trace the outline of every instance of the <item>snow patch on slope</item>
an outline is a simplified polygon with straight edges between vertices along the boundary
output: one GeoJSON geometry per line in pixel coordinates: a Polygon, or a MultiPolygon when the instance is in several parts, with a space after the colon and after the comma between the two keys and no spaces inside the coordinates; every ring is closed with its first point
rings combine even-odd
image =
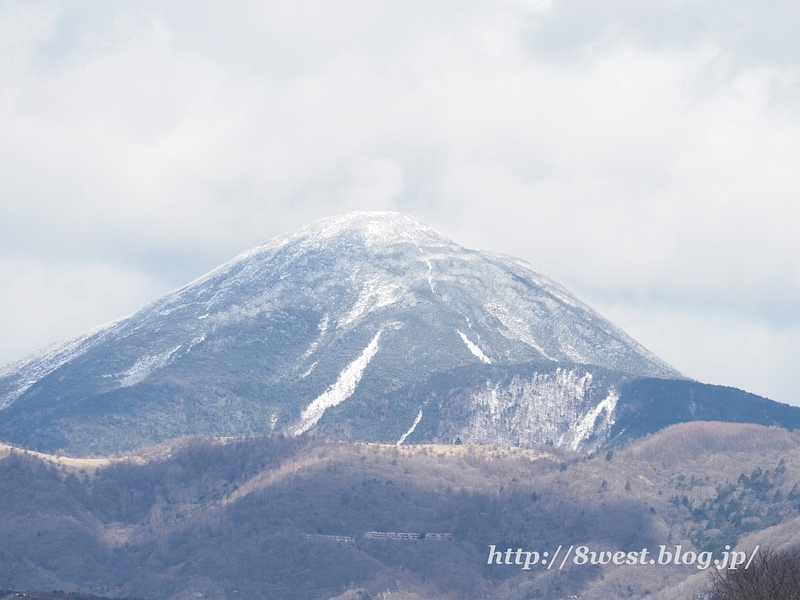
{"type": "Polygon", "coordinates": [[[572,439],[569,445],[572,450],[578,450],[581,445],[594,434],[610,431],[615,421],[613,415],[619,396],[614,390],[611,390],[606,398],[595,407],[587,412],[585,416],[577,423],[572,431],[572,439]],[[605,416],[599,427],[597,425],[597,419],[602,411],[605,411],[605,416]]]}
{"type": "Polygon", "coordinates": [[[592,374],[580,369],[557,368],[555,372],[534,374],[526,378],[516,377],[509,383],[487,381],[484,387],[471,392],[468,402],[470,413],[463,431],[455,432],[467,443],[492,443],[533,447],[549,443],[583,451],[592,450],[604,442],[614,421],[613,414],[618,397],[615,391],[609,391],[605,399],[596,405],[591,401],[592,374]],[[605,418],[597,422],[602,412],[605,418]]]}
{"type": "Polygon", "coordinates": [[[312,373],[318,363],[318,361],[314,361],[311,365],[303,374],[300,379],[303,379],[312,373]]]}
{"type": "Polygon", "coordinates": [[[409,430],[404,433],[398,441],[396,445],[400,447],[405,440],[415,429],[421,420],[423,415],[423,411],[421,407],[419,412],[413,423],[409,429],[409,430]]]}
{"type": "MultiPolygon", "coordinates": [[[[311,343],[308,349],[303,355],[302,359],[306,359],[317,350],[320,342],[327,332],[329,323],[329,314],[325,312],[318,326],[319,336],[317,340],[311,343]]],[[[309,370],[303,377],[305,377],[311,371],[309,370]]],[[[312,369],[316,363],[310,368],[312,369]]]]}
{"type": "Polygon", "coordinates": [[[337,325],[337,329],[350,324],[362,315],[368,312],[393,304],[402,298],[404,291],[403,287],[397,284],[381,285],[381,280],[377,277],[372,277],[366,281],[357,300],[348,314],[341,318],[337,325]]]}
{"type": "Polygon", "coordinates": [[[297,436],[307,431],[316,424],[328,408],[338,405],[353,394],[361,378],[366,367],[375,355],[378,349],[378,341],[383,331],[379,331],[357,359],[352,362],[344,369],[335,383],[306,407],[301,413],[299,425],[292,431],[291,435],[297,436]]]}
{"type": "Polygon", "coordinates": [[[427,276],[427,280],[429,284],[430,289],[433,294],[436,294],[433,283],[432,275],[433,271],[433,267],[430,261],[424,251],[412,236],[406,236],[411,240],[422,255],[423,259],[426,264],[428,269],[427,276]]]}
{"type": "Polygon", "coordinates": [[[507,333],[511,335],[513,339],[520,341],[532,347],[548,359],[553,360],[537,342],[530,331],[530,326],[523,320],[511,315],[505,306],[498,303],[489,303],[484,307],[488,312],[502,323],[506,330],[500,332],[509,337],[507,333]]]}
{"type": "Polygon", "coordinates": [[[469,339],[464,333],[459,330],[456,331],[460,336],[465,344],[472,354],[479,358],[483,362],[487,364],[491,364],[492,363],[491,359],[486,356],[478,346],[471,341],[469,339]]]}
{"type": "Polygon", "coordinates": [[[187,353],[191,351],[192,348],[198,344],[203,342],[206,338],[206,334],[202,331],[199,335],[192,339],[188,346],[186,350],[187,353]]]}
{"type": "Polygon", "coordinates": [[[175,353],[182,347],[180,345],[172,349],[155,355],[142,357],[129,369],[122,373],[123,378],[120,383],[120,387],[130,387],[142,381],[150,375],[154,371],[164,367],[171,361],[175,353]]]}

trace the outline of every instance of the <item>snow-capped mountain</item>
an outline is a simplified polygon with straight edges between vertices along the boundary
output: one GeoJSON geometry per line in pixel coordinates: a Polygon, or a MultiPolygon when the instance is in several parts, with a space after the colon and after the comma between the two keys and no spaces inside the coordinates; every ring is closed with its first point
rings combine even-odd
{"type": "Polygon", "coordinates": [[[465,249],[406,215],[395,213],[354,213],[319,221],[254,248],[127,318],[10,364],[0,370],[0,438],[28,446],[84,452],[110,452],[196,432],[225,436],[274,431],[296,436],[312,431],[343,437],[402,443],[460,437],[465,441],[534,444],[548,442],[584,449],[607,442],[615,424],[622,385],[639,378],[682,381],[680,374],[556,283],[524,262],[502,255],[465,249]],[[455,397],[431,383],[444,378],[452,391],[477,374],[481,384],[455,397]]]}

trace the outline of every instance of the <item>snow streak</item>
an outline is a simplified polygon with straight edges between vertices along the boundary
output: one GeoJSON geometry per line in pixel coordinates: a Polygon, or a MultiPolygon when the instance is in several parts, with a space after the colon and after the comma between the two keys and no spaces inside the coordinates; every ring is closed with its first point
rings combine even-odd
{"type": "Polygon", "coordinates": [[[587,413],[575,427],[574,436],[571,441],[570,446],[572,450],[578,450],[582,443],[588,439],[593,434],[597,434],[599,429],[609,429],[614,423],[613,413],[619,398],[616,392],[612,390],[605,399],[587,413]],[[596,422],[600,414],[605,409],[606,414],[604,419],[600,426],[596,428],[596,422]]]}
{"type": "Polygon", "coordinates": [[[360,295],[356,302],[349,313],[339,320],[336,328],[340,328],[350,324],[364,314],[392,304],[401,299],[404,291],[401,285],[395,284],[383,285],[378,277],[372,277],[365,281],[360,295]]]}
{"type": "MultiPolygon", "coordinates": [[[[495,317],[505,326],[506,330],[500,330],[502,334],[508,336],[509,334],[514,338],[532,347],[548,359],[553,360],[537,342],[532,334],[530,325],[523,319],[512,316],[506,306],[493,301],[484,307],[491,315],[495,317]]],[[[578,362],[585,362],[578,356],[569,357],[578,362]]]]}
{"type": "Polygon", "coordinates": [[[353,394],[363,374],[364,370],[378,350],[378,342],[382,331],[379,331],[358,358],[352,362],[344,369],[335,383],[306,407],[301,413],[299,425],[292,431],[291,435],[297,436],[307,431],[316,424],[328,408],[338,405],[353,394]]]}
{"type": "Polygon", "coordinates": [[[431,292],[434,294],[436,294],[433,283],[432,276],[433,268],[431,263],[423,250],[412,236],[407,236],[422,254],[423,258],[427,265],[428,269],[427,278],[431,292]]]}
{"type": "Polygon", "coordinates": [[[140,359],[129,369],[122,374],[124,377],[120,383],[120,387],[130,387],[142,381],[146,378],[154,371],[164,367],[170,362],[176,352],[180,349],[180,345],[172,349],[156,355],[150,356],[146,356],[140,359]]]}
{"type": "Polygon", "coordinates": [[[479,358],[483,362],[487,364],[491,364],[492,363],[491,359],[487,357],[477,345],[470,341],[466,335],[459,330],[457,330],[463,341],[472,354],[479,358]]]}
{"type": "Polygon", "coordinates": [[[422,408],[420,408],[419,412],[412,425],[407,432],[406,431],[396,444],[399,447],[405,440],[415,429],[421,420],[423,413],[422,408]]]}

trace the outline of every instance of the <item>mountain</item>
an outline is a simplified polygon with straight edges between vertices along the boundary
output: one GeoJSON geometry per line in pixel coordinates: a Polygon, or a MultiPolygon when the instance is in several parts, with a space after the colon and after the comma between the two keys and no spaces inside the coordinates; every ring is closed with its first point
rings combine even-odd
{"type": "Polygon", "coordinates": [[[0,372],[0,439],[40,450],[106,454],[191,434],[235,435],[276,432],[294,436],[310,432],[341,438],[391,442],[450,441],[532,446],[548,443],[584,451],[709,413],[722,420],[748,420],[749,405],[765,405],[754,422],[800,427],[800,410],[740,392],[691,382],[553,281],[523,261],[498,254],[465,249],[408,216],[396,213],[354,213],[319,221],[255,247],[186,286],[159,299],[132,316],[5,366],[0,372]],[[655,404],[643,389],[649,380],[664,400],[655,404]],[[675,416],[663,409],[675,402],[675,416]]]}

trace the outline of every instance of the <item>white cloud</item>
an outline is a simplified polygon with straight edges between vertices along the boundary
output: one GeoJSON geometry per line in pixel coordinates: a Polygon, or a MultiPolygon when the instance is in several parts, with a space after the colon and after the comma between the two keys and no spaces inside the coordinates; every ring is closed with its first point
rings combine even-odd
{"type": "Polygon", "coordinates": [[[0,363],[4,363],[55,342],[70,338],[92,327],[132,314],[144,305],[153,295],[168,291],[147,273],[124,271],[103,263],[76,264],[72,263],[47,263],[26,259],[1,259],[0,264],[0,296],[4,308],[0,312],[0,327],[3,343],[0,349],[0,363]]]}
{"type": "Polygon", "coordinates": [[[389,211],[397,209],[396,203],[403,189],[403,168],[396,160],[385,158],[381,159],[377,158],[367,159],[360,157],[356,157],[349,166],[348,171],[350,182],[343,191],[343,208],[348,211],[365,209],[389,211]]]}
{"type": "MultiPolygon", "coordinates": [[[[800,174],[800,46],[797,41],[798,16],[775,6],[752,2],[592,2],[564,0],[549,2],[372,3],[348,2],[243,3],[200,7],[181,2],[86,5],[7,2],[0,17],[0,257],[8,270],[22,254],[48,274],[67,261],[79,272],[102,263],[112,272],[108,293],[87,287],[72,292],[88,326],[133,310],[130,301],[182,284],[247,247],[317,217],[355,209],[404,209],[464,244],[519,255],[592,301],[613,308],[618,321],[639,323],[643,313],[677,333],[665,352],[670,353],[708,317],[720,335],[757,337],[764,356],[796,357],[793,332],[800,324],[800,174]]],[[[37,309],[0,295],[0,308],[18,328],[46,331],[36,315],[61,312],[42,275],[39,284],[21,282],[37,309]]],[[[751,391],[800,389],[787,375],[798,367],[795,358],[772,361],[783,370],[765,370],[754,356],[751,391]]],[[[698,378],[724,382],[726,370],[702,361],[714,348],[710,340],[704,356],[678,353],[681,368],[698,378]]],[[[4,338],[0,356],[12,358],[31,348],[16,334],[4,338]]],[[[746,369],[739,363],[728,370],[731,383],[746,369]]]]}
{"type": "Polygon", "coordinates": [[[754,319],[738,313],[698,311],[691,308],[659,305],[629,305],[619,304],[598,307],[610,318],[615,320],[632,335],[688,376],[709,383],[736,387],[800,406],[800,395],[796,382],[796,370],[800,355],[800,324],[778,327],[767,321],[754,319]]]}

